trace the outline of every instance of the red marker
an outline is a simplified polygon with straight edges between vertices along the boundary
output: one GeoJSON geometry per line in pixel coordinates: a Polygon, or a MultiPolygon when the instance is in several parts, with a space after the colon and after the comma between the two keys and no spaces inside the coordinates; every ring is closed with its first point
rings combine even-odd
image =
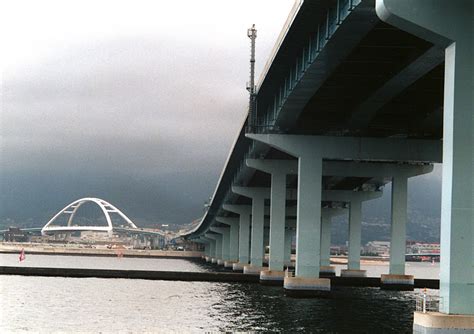
{"type": "Polygon", "coordinates": [[[24,261],[26,257],[25,254],[24,248],[22,248],[19,256],[19,262],[20,262],[24,261]]]}

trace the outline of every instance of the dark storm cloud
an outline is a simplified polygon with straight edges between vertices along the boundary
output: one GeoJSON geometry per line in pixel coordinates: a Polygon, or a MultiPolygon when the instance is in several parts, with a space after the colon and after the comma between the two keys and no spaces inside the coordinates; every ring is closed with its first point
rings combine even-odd
{"type": "Polygon", "coordinates": [[[150,222],[165,221],[184,223],[201,216],[204,203],[213,192],[232,144],[246,114],[249,46],[246,29],[252,23],[257,23],[257,74],[262,69],[292,4],[293,0],[189,1],[68,1],[26,1],[5,3],[6,10],[0,11],[0,30],[3,48],[0,57],[2,66],[0,131],[0,223],[7,218],[15,218],[18,222],[32,217],[36,225],[44,224],[49,217],[73,200],[88,196],[101,197],[122,209],[131,218],[150,222]]]}
{"type": "MultiPolygon", "coordinates": [[[[84,56],[79,48],[74,55],[53,60],[54,65],[48,64],[28,75],[28,80],[18,80],[6,85],[4,92],[4,112],[3,120],[6,124],[2,136],[6,148],[7,166],[17,168],[36,155],[48,154],[57,163],[71,164],[71,160],[80,163],[82,157],[89,157],[99,163],[102,157],[115,156],[119,165],[124,163],[131,167],[140,166],[142,156],[148,156],[152,159],[184,161],[190,159],[213,158],[224,153],[229,148],[215,143],[230,143],[233,138],[228,133],[235,134],[244,115],[246,102],[245,93],[235,80],[229,79],[229,70],[210,55],[205,58],[218,66],[192,66],[194,59],[189,55],[173,59],[168,55],[163,55],[159,45],[133,40],[132,46],[126,41],[90,47],[84,56]],[[85,62],[87,67],[73,65],[85,62]],[[90,55],[92,48],[96,57],[90,55]],[[180,67],[177,62],[185,64],[180,67]]],[[[245,74],[246,68],[244,62],[240,68],[245,74]]],[[[175,163],[170,169],[177,168],[175,163]]]]}
{"type": "MultiPolygon", "coordinates": [[[[206,54],[206,58],[216,65],[205,64],[199,68],[189,52],[177,60],[152,43],[123,40],[78,50],[74,54],[58,58],[47,64],[28,73],[27,77],[7,82],[4,88],[3,110],[2,151],[3,178],[16,179],[17,185],[4,180],[2,189],[11,194],[20,188],[25,198],[38,196],[49,188],[44,196],[56,197],[52,193],[67,195],[68,200],[96,193],[108,199],[124,197],[123,193],[128,194],[122,202],[127,207],[137,207],[133,215],[151,218],[150,211],[162,219],[173,220],[173,214],[153,209],[161,206],[177,208],[189,206],[195,209],[179,218],[187,221],[202,213],[195,206],[201,206],[214,186],[230,145],[244,117],[246,103],[245,92],[229,74],[229,70],[211,54],[206,54]],[[182,187],[181,179],[186,179],[186,187],[182,187]],[[200,182],[203,178],[209,182],[204,184],[200,182]],[[59,185],[54,178],[62,180],[59,185]],[[142,203],[141,207],[131,202],[142,203]]],[[[4,193],[2,201],[8,214],[13,215],[17,207],[4,193]]],[[[174,218],[178,220],[183,209],[176,211],[174,218]]],[[[56,198],[50,204],[65,205],[56,198]]],[[[38,209],[34,198],[29,207],[38,209]]],[[[246,73],[245,61],[240,68],[246,73]]],[[[23,203],[19,194],[16,203],[23,203]]]]}
{"type": "MultiPolygon", "coordinates": [[[[2,73],[2,92],[0,175],[0,220],[10,217],[19,220],[34,218],[41,224],[49,216],[69,202],[84,196],[102,197],[119,207],[133,218],[152,222],[161,221],[187,222],[202,214],[203,203],[213,191],[231,146],[246,114],[247,100],[245,84],[248,78],[248,43],[244,30],[257,16],[259,6],[265,32],[259,37],[260,69],[272,46],[293,1],[280,1],[279,14],[265,15],[268,2],[259,4],[252,15],[246,14],[246,5],[229,7],[208,0],[196,7],[194,2],[187,2],[190,13],[182,12],[180,6],[171,3],[166,12],[158,11],[153,15],[127,2],[114,2],[117,15],[105,16],[76,7],[77,14],[59,2],[47,1],[37,9],[47,16],[48,4],[60,14],[40,21],[37,34],[33,26],[37,15],[26,15],[32,26],[26,28],[17,23],[18,39],[10,38],[11,49],[18,49],[17,54],[6,55],[2,73]],[[86,22],[78,19],[81,11],[94,16],[86,22]],[[137,15],[132,23],[128,22],[128,9],[137,15]],[[201,19],[190,12],[201,8],[201,19]],[[176,15],[183,21],[177,22],[168,16],[176,15]],[[22,51],[30,49],[36,52],[35,56],[22,51]],[[29,40],[35,33],[39,36],[37,41],[29,40]]],[[[95,10],[107,12],[108,8],[101,6],[95,10]]]]}

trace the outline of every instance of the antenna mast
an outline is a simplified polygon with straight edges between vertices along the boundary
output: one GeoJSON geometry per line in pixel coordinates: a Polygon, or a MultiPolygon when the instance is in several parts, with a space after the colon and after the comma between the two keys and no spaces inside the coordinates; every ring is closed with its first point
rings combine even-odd
{"type": "Polygon", "coordinates": [[[254,80],[255,72],[255,42],[257,35],[257,31],[255,28],[255,24],[253,24],[252,27],[247,30],[247,35],[251,41],[250,67],[250,81],[247,85],[247,89],[250,95],[249,104],[248,120],[247,123],[248,132],[253,132],[254,128],[256,124],[256,88],[254,80]]]}

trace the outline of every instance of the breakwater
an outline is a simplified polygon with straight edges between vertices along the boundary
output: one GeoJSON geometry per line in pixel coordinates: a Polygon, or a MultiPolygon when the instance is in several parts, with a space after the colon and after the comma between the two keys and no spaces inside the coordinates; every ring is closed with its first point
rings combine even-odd
{"type": "Polygon", "coordinates": [[[121,256],[126,257],[159,258],[201,258],[204,252],[193,251],[154,250],[119,249],[95,248],[74,247],[66,246],[59,246],[51,244],[24,244],[20,243],[12,244],[4,244],[0,244],[0,253],[19,253],[21,249],[24,249],[26,254],[45,255],[83,256],[117,257],[117,252],[120,252],[121,256]]]}
{"type": "MultiPolygon", "coordinates": [[[[192,281],[219,282],[259,283],[259,276],[255,275],[248,275],[240,273],[228,272],[188,272],[166,271],[142,270],[93,269],[83,268],[68,268],[36,267],[0,266],[0,275],[44,276],[51,277],[85,277],[108,278],[142,279],[153,280],[192,281]]],[[[376,277],[330,277],[332,286],[380,287],[380,278],[376,277]]],[[[415,288],[422,288],[439,289],[439,280],[435,279],[415,279],[415,288]]]]}

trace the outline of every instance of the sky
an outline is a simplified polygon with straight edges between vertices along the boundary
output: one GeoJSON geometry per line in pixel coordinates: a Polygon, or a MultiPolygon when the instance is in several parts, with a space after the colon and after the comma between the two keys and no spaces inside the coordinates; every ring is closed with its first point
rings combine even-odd
{"type": "Polygon", "coordinates": [[[245,31],[254,23],[258,29],[256,73],[258,77],[267,60],[290,10],[295,0],[250,0],[228,1],[211,0],[153,1],[79,1],[2,1],[0,13],[0,93],[1,103],[0,128],[0,220],[11,219],[16,222],[28,220],[40,226],[67,204],[81,197],[100,197],[115,205],[137,223],[187,223],[203,215],[203,205],[213,192],[232,144],[247,113],[248,94],[245,88],[249,73],[249,41],[245,31]]]}

